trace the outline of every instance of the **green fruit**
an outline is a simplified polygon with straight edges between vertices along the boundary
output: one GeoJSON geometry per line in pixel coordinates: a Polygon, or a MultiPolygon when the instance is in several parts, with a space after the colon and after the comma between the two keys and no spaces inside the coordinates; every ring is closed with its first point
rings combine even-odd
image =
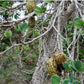
{"type": "MultiPolygon", "coordinates": [[[[26,5],[28,12],[28,13],[32,13],[33,12],[36,5],[35,1],[34,0],[31,0],[27,1],[26,5]]],[[[33,16],[29,18],[28,25],[31,29],[32,28],[35,26],[35,17],[33,16]]]]}
{"type": "Polygon", "coordinates": [[[28,1],[27,1],[26,5],[28,12],[29,13],[33,12],[36,5],[35,1],[34,0],[30,0],[28,1]]]}
{"type": "Polygon", "coordinates": [[[56,75],[54,74],[60,75],[60,73],[57,69],[57,65],[54,59],[52,58],[50,58],[46,63],[47,72],[48,72],[50,76],[56,75]]]}
{"type": "Polygon", "coordinates": [[[65,62],[67,60],[67,56],[62,52],[60,53],[55,54],[55,59],[57,64],[61,64],[65,62]]]}

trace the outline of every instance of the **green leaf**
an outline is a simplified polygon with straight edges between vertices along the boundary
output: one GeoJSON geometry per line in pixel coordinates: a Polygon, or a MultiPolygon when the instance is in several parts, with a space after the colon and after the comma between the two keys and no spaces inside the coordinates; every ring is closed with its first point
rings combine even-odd
{"type": "Polygon", "coordinates": [[[81,66],[81,61],[77,60],[75,61],[73,61],[73,66],[78,70],[81,66]]]}
{"type": "Polygon", "coordinates": [[[2,0],[1,2],[0,0],[0,5],[4,8],[6,8],[7,5],[8,7],[8,5],[11,0],[2,0]]]}
{"type": "Polygon", "coordinates": [[[72,21],[74,22],[74,26],[75,26],[80,29],[80,28],[84,28],[84,21],[80,18],[76,18],[72,21]]]}
{"type": "Polygon", "coordinates": [[[19,25],[16,27],[14,26],[16,31],[19,32],[19,30],[22,34],[28,27],[27,23],[22,23],[24,24],[19,25]]]}
{"type": "Polygon", "coordinates": [[[44,12],[46,11],[46,9],[43,5],[41,6],[42,12],[44,12]]]}
{"type": "Polygon", "coordinates": [[[70,82],[73,82],[73,73],[71,71],[70,78],[70,82]]]}
{"type": "Polygon", "coordinates": [[[66,73],[66,77],[64,78],[69,79],[69,77],[68,73],[66,73]]]}
{"type": "Polygon", "coordinates": [[[69,63],[69,68],[75,72],[79,71],[78,70],[70,64],[69,63]]]}
{"type": "Polygon", "coordinates": [[[72,84],[70,81],[68,84],[72,84]]]}
{"type": "Polygon", "coordinates": [[[16,19],[20,17],[18,15],[20,14],[16,13],[14,16],[15,20],[16,19]]]}
{"type": "Polygon", "coordinates": [[[72,83],[75,84],[82,84],[80,81],[76,80],[72,83]]]}
{"type": "Polygon", "coordinates": [[[35,6],[35,10],[34,8],[35,14],[40,15],[44,12],[46,11],[46,6],[45,8],[42,4],[41,8],[37,6],[35,6]]]}
{"type": "Polygon", "coordinates": [[[46,3],[52,3],[54,1],[52,0],[45,0],[46,3]]]}
{"type": "Polygon", "coordinates": [[[6,30],[4,34],[5,38],[6,36],[7,38],[12,36],[12,31],[10,30],[6,30]]]}
{"type": "Polygon", "coordinates": [[[65,62],[64,64],[63,62],[63,67],[68,71],[70,71],[71,70],[69,66],[69,63],[65,62]]]}
{"type": "Polygon", "coordinates": [[[23,23],[21,26],[21,31],[22,33],[28,28],[28,24],[27,23],[23,23]]]}
{"type": "Polygon", "coordinates": [[[51,77],[51,84],[60,84],[60,80],[61,80],[59,76],[55,75],[51,77]]]}
{"type": "Polygon", "coordinates": [[[15,30],[18,32],[21,31],[21,28],[19,24],[16,28],[15,26],[15,30]]]}
{"type": "Polygon", "coordinates": [[[82,30],[82,34],[84,34],[84,30],[82,30]]]}
{"type": "Polygon", "coordinates": [[[16,27],[13,28],[18,32],[18,28],[16,27]]]}
{"type": "Polygon", "coordinates": [[[19,47],[16,49],[15,48],[15,52],[19,54],[20,54],[21,51],[19,47]]]}
{"type": "Polygon", "coordinates": [[[0,1],[0,5],[4,4],[3,3],[3,1],[0,1]]]}
{"type": "Polygon", "coordinates": [[[17,28],[19,32],[20,30],[21,32],[21,28],[19,24],[17,28]]]}
{"type": "Polygon", "coordinates": [[[8,4],[8,2],[6,1],[2,3],[2,7],[5,8],[6,8],[6,7],[8,4]]]}
{"type": "Polygon", "coordinates": [[[84,63],[82,61],[81,63],[81,67],[77,70],[80,72],[84,73],[84,63]]]}
{"type": "Polygon", "coordinates": [[[70,84],[70,80],[69,79],[65,79],[63,82],[63,84],[70,84]]]}
{"type": "Polygon", "coordinates": [[[26,44],[23,48],[26,50],[29,50],[29,46],[27,45],[26,44]]]}
{"type": "Polygon", "coordinates": [[[40,15],[42,14],[42,9],[40,7],[36,6],[35,5],[35,10],[34,8],[35,14],[40,15]]]}

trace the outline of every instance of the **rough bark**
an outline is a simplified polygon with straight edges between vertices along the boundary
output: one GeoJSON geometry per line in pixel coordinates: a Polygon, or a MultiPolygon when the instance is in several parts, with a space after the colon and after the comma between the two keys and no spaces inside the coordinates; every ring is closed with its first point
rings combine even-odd
{"type": "MultiPolygon", "coordinates": [[[[47,36],[46,34],[43,40],[44,42],[44,54],[43,55],[39,57],[37,65],[34,73],[32,79],[31,84],[43,84],[45,79],[46,67],[46,62],[49,58],[50,57],[54,56],[53,55],[53,53],[57,39],[57,34],[55,30],[54,29],[53,27],[47,34],[47,36]]],[[[73,2],[71,5],[70,3],[70,5],[67,10],[67,11],[61,13],[60,15],[61,25],[60,23],[61,27],[62,28],[63,28],[67,21],[73,13],[75,10],[75,6],[73,2]]],[[[57,22],[57,18],[56,21],[54,22],[57,22]]],[[[59,8],[58,9],[59,11],[59,8]]]]}
{"type": "Polygon", "coordinates": [[[52,56],[52,53],[50,53],[54,50],[52,49],[56,46],[54,46],[56,41],[56,34],[54,30],[52,28],[51,31],[46,35],[48,36],[44,37],[44,54],[43,55],[39,57],[37,65],[32,79],[32,84],[43,84],[43,83],[45,79],[43,78],[45,78],[46,66],[45,67],[46,63],[44,62],[46,62],[48,58],[52,56]]]}

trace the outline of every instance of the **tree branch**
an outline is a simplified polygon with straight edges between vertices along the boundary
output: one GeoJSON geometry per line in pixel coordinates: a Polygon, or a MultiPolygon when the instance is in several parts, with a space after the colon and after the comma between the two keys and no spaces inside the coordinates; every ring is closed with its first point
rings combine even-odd
{"type": "Polygon", "coordinates": [[[26,2],[22,3],[20,3],[20,4],[14,7],[10,7],[2,11],[0,11],[0,15],[1,14],[6,11],[12,10],[17,8],[21,8],[22,6],[26,4],[26,2]]]}

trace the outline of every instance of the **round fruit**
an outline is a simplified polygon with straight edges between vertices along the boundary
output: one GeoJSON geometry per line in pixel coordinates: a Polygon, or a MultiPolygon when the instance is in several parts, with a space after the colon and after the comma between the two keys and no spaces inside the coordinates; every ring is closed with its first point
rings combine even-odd
{"type": "Polygon", "coordinates": [[[28,22],[28,26],[31,28],[33,28],[35,25],[35,17],[33,16],[29,18],[28,22]]]}
{"type": "Polygon", "coordinates": [[[55,60],[57,64],[62,64],[63,63],[67,60],[67,56],[62,52],[60,53],[55,54],[55,60]]]}
{"type": "MultiPolygon", "coordinates": [[[[31,0],[27,1],[26,5],[28,12],[28,13],[32,13],[33,12],[36,5],[35,1],[34,0],[31,0]]],[[[35,17],[33,16],[29,18],[28,25],[31,29],[32,28],[35,26],[35,17]]]]}
{"type": "Polygon", "coordinates": [[[60,73],[57,69],[57,65],[54,59],[52,58],[50,58],[46,63],[47,72],[48,72],[50,76],[56,75],[54,74],[60,75],[60,73]]]}
{"type": "Polygon", "coordinates": [[[36,5],[35,1],[34,0],[30,0],[28,1],[27,1],[26,5],[28,12],[29,13],[33,12],[36,5]]]}

